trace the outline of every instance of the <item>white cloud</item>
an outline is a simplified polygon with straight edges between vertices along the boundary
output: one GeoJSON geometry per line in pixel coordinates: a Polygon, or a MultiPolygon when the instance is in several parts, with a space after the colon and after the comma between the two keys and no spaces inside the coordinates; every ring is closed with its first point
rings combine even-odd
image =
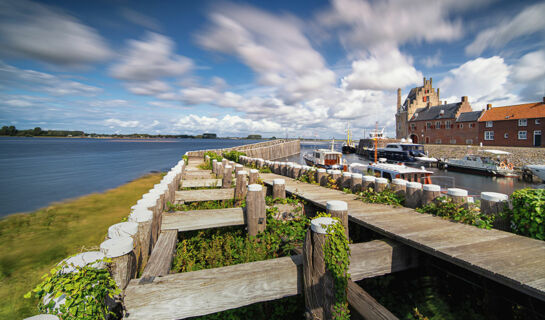
{"type": "Polygon", "coordinates": [[[28,57],[48,63],[65,66],[79,66],[85,64],[104,60],[110,57],[112,53],[103,39],[95,30],[83,24],[76,19],[51,7],[24,0],[9,0],[0,2],[0,38],[2,45],[0,50],[5,54],[28,57]]]}
{"type": "Polygon", "coordinates": [[[335,74],[327,68],[324,58],[312,47],[302,31],[302,22],[291,16],[277,16],[248,6],[238,5],[225,5],[210,15],[212,23],[206,30],[197,35],[197,40],[204,48],[237,56],[244,63],[259,75],[259,84],[276,87],[280,97],[289,103],[311,97],[334,84],[335,80],[335,74]]]}
{"type": "Polygon", "coordinates": [[[412,64],[412,59],[404,55],[396,48],[387,48],[373,49],[371,54],[366,58],[352,62],[352,73],[342,79],[343,86],[349,89],[391,90],[417,83],[422,77],[422,73],[416,70],[412,64]]]}
{"type": "Polygon", "coordinates": [[[148,104],[155,107],[166,108],[188,109],[191,109],[191,107],[189,107],[183,106],[179,104],[171,103],[163,101],[150,101],[152,102],[148,102],[148,104]]]}
{"type": "Polygon", "coordinates": [[[127,89],[131,92],[138,95],[157,95],[171,90],[171,87],[165,82],[158,80],[152,80],[150,81],[130,83],[126,84],[127,89]]]}
{"type": "Polygon", "coordinates": [[[111,128],[119,127],[126,128],[134,128],[139,126],[140,122],[135,120],[131,121],[123,121],[118,119],[114,119],[113,118],[103,121],[105,122],[103,123],[111,128]]]}
{"type": "Polygon", "coordinates": [[[489,28],[480,32],[472,43],[465,48],[467,54],[478,55],[488,48],[500,48],[515,39],[520,37],[537,33],[545,34],[545,3],[542,2],[537,4],[527,7],[512,18],[507,18],[498,22],[497,26],[489,28]]]}
{"type": "Polygon", "coordinates": [[[427,68],[431,68],[435,66],[437,66],[441,64],[441,53],[442,52],[438,51],[432,56],[427,56],[421,61],[427,68]]]}
{"type": "Polygon", "coordinates": [[[145,36],[143,40],[129,40],[128,46],[119,63],[113,66],[110,70],[110,74],[116,78],[129,81],[147,81],[164,77],[178,76],[188,72],[193,66],[191,59],[185,57],[174,53],[175,47],[175,43],[169,38],[159,34],[148,32],[145,36]]]}
{"type": "Polygon", "coordinates": [[[237,116],[226,115],[222,118],[202,116],[192,114],[179,118],[174,125],[174,126],[184,132],[199,132],[212,131],[221,134],[227,133],[231,134],[268,133],[282,132],[282,125],[266,119],[262,119],[257,121],[237,116]]]}
{"type": "Polygon", "coordinates": [[[520,58],[518,62],[512,67],[512,77],[515,82],[523,86],[520,94],[525,100],[530,101],[541,100],[545,95],[545,50],[539,50],[527,54],[520,58]]]}
{"type": "Polygon", "coordinates": [[[10,100],[3,101],[3,103],[9,106],[18,107],[27,107],[35,105],[31,102],[27,100],[14,99],[10,99],[10,100]]]}
{"type": "Polygon", "coordinates": [[[107,108],[127,106],[128,105],[128,101],[127,100],[119,99],[113,99],[109,100],[103,100],[91,101],[87,104],[93,107],[105,107],[107,108]]]}
{"type": "Polygon", "coordinates": [[[121,9],[121,15],[128,21],[132,23],[143,27],[149,29],[157,31],[161,30],[159,22],[155,19],[147,15],[143,14],[128,7],[126,7],[121,9]]]}

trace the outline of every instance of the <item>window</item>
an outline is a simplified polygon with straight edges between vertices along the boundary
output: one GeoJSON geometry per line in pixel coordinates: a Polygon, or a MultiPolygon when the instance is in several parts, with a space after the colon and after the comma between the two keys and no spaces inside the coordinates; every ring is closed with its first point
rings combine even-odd
{"type": "Polygon", "coordinates": [[[508,133],[505,133],[504,136],[505,139],[508,139],[508,133]]]}
{"type": "Polygon", "coordinates": [[[491,121],[486,121],[486,127],[493,127],[493,122],[491,121]]]}
{"type": "Polygon", "coordinates": [[[471,139],[466,139],[466,144],[468,145],[472,145],[473,144],[473,140],[471,139]]]}
{"type": "Polygon", "coordinates": [[[426,128],[429,129],[431,128],[431,122],[427,122],[426,124],[426,128]]]}
{"type": "Polygon", "coordinates": [[[475,124],[473,123],[469,123],[469,128],[473,128],[475,124]]]}
{"type": "Polygon", "coordinates": [[[535,124],[538,125],[541,123],[540,120],[541,119],[535,119],[535,124]]]}
{"type": "MultiPolygon", "coordinates": [[[[527,119],[519,119],[518,122],[518,126],[527,126],[527,119]]],[[[524,139],[526,139],[525,137],[524,139]]]]}
{"type": "Polygon", "coordinates": [[[518,139],[521,140],[526,140],[527,138],[527,131],[518,131],[518,139]]]}
{"type": "Polygon", "coordinates": [[[411,124],[411,130],[416,130],[416,124],[412,123],[411,124]]]}
{"type": "Polygon", "coordinates": [[[451,121],[449,120],[447,120],[445,124],[445,128],[448,129],[452,128],[451,127],[451,121]]]}
{"type": "Polygon", "coordinates": [[[461,123],[460,125],[459,123],[459,128],[463,128],[463,123],[461,123]]]}
{"type": "Polygon", "coordinates": [[[435,142],[437,144],[441,144],[442,140],[441,142],[441,139],[436,139],[435,142]]]}
{"type": "Polygon", "coordinates": [[[423,102],[426,102],[427,100],[427,96],[424,96],[423,98],[423,102]]]}
{"type": "Polygon", "coordinates": [[[451,139],[450,142],[450,144],[456,144],[456,139],[451,139]]]}
{"type": "Polygon", "coordinates": [[[441,122],[440,121],[436,121],[435,123],[435,127],[436,129],[440,129],[441,127],[441,122]]]}
{"type": "Polygon", "coordinates": [[[484,140],[494,140],[494,131],[485,131],[484,134],[484,140]]]}

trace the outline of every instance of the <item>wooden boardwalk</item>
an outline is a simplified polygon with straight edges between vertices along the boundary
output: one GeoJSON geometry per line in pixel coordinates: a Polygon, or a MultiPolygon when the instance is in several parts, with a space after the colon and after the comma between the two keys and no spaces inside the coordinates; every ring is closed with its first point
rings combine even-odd
{"type": "Polygon", "coordinates": [[[163,213],[161,230],[178,230],[179,232],[186,231],[206,229],[229,226],[245,225],[244,224],[243,208],[228,208],[224,209],[197,210],[193,211],[181,211],[170,213],[163,213]]]}
{"type": "Polygon", "coordinates": [[[485,230],[464,224],[452,222],[426,214],[421,214],[412,209],[375,204],[367,204],[355,199],[354,195],[298,181],[287,177],[274,174],[260,174],[266,184],[271,185],[274,178],[285,179],[287,192],[298,196],[324,209],[328,200],[339,200],[346,201],[348,205],[349,220],[416,249],[459,266],[543,301],[545,301],[545,242],[497,230],[485,230]]]}

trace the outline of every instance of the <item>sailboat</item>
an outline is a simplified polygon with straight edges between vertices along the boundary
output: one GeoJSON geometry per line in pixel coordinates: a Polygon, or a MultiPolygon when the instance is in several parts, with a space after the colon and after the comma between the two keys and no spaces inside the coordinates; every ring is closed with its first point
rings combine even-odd
{"type": "Polygon", "coordinates": [[[357,152],[356,151],[356,147],[353,141],[350,140],[350,134],[349,123],[347,123],[347,138],[345,142],[343,142],[342,149],[341,149],[343,154],[348,154],[357,152]]]}

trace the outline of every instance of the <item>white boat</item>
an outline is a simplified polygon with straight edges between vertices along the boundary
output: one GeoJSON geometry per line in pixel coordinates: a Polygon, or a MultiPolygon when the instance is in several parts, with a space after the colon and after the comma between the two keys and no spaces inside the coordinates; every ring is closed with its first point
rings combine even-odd
{"type": "Polygon", "coordinates": [[[386,163],[384,161],[376,163],[371,163],[367,165],[359,163],[352,163],[349,167],[349,171],[355,173],[368,174],[368,173],[378,177],[382,177],[391,180],[396,178],[414,182],[420,182],[426,184],[430,184],[432,183],[431,179],[432,171],[428,171],[423,168],[415,168],[402,165],[386,163]]]}
{"type": "Polygon", "coordinates": [[[538,177],[544,182],[545,182],[545,165],[525,165],[524,169],[525,168],[532,172],[532,173],[538,177]]]}
{"type": "Polygon", "coordinates": [[[499,150],[482,150],[483,154],[470,154],[465,156],[461,159],[448,159],[439,165],[439,167],[449,170],[473,173],[492,176],[516,177],[517,175],[512,164],[505,159],[501,160],[501,156],[506,156],[512,154],[508,152],[499,150]],[[498,158],[492,158],[493,154],[498,158]]]}
{"type": "Polygon", "coordinates": [[[307,165],[311,166],[315,166],[320,168],[331,169],[340,169],[344,167],[343,164],[342,153],[340,152],[334,151],[334,140],[332,140],[332,144],[331,149],[317,149],[310,153],[306,153],[303,157],[307,165]]]}

